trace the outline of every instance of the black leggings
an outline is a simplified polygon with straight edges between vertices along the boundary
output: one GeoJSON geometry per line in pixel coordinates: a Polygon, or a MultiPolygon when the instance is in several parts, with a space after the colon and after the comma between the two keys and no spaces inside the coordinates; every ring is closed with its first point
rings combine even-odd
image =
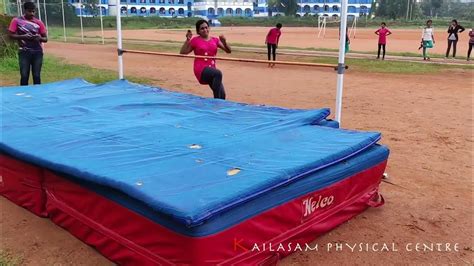
{"type": "Polygon", "coordinates": [[[457,56],[456,55],[456,50],[457,42],[459,41],[455,40],[448,40],[448,47],[446,53],[446,57],[449,57],[450,50],[451,48],[451,44],[453,47],[453,57],[457,56]]]}
{"type": "Polygon", "coordinates": [[[474,44],[474,43],[469,43],[469,47],[467,57],[469,59],[471,54],[472,48],[474,44]]]}
{"type": "Polygon", "coordinates": [[[385,46],[386,48],[386,44],[378,44],[378,51],[377,58],[380,58],[381,47],[383,50],[383,59],[385,56],[386,50],[385,46]]]}
{"type": "Polygon", "coordinates": [[[201,80],[205,82],[209,85],[213,92],[214,98],[223,99],[227,98],[226,97],[224,87],[222,83],[222,72],[219,70],[215,68],[209,67],[205,67],[201,75],[201,80]]]}
{"type": "Polygon", "coordinates": [[[269,60],[271,60],[271,53],[273,57],[273,61],[277,60],[276,59],[276,44],[271,44],[267,43],[268,59],[269,60]]]}

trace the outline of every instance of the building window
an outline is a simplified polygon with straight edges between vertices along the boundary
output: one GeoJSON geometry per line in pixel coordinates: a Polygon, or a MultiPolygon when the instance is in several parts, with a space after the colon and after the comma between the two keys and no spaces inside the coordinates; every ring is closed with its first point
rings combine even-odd
{"type": "Polygon", "coordinates": [[[175,2],[175,0],[168,0],[169,5],[170,4],[174,4],[175,2]]]}
{"type": "Polygon", "coordinates": [[[140,3],[146,3],[146,0],[140,0],[140,3]]]}
{"type": "Polygon", "coordinates": [[[222,8],[218,8],[217,11],[217,15],[221,16],[224,15],[224,9],[222,8]]]}
{"type": "Polygon", "coordinates": [[[146,12],[146,8],[145,7],[141,7],[140,9],[140,13],[143,14],[147,13],[146,12]]]}
{"type": "Polygon", "coordinates": [[[329,6],[327,5],[324,6],[324,11],[329,11],[329,6]]]}
{"type": "Polygon", "coordinates": [[[180,15],[184,15],[184,9],[183,8],[179,8],[178,10],[178,14],[180,15]]]}
{"type": "Polygon", "coordinates": [[[165,8],[161,7],[159,10],[159,14],[164,15],[166,12],[165,8]]]}
{"type": "MultiPolygon", "coordinates": [[[[152,7],[151,9],[150,7],[150,14],[155,14],[156,12],[156,8],[152,7]]],[[[153,0],[153,1],[154,1],[155,0],[153,0]]],[[[150,2],[151,2],[151,1],[150,0],[150,2]]]]}
{"type": "Polygon", "coordinates": [[[227,8],[226,11],[226,15],[232,15],[233,14],[233,10],[231,8],[227,8]]]}
{"type": "Polygon", "coordinates": [[[208,8],[207,12],[208,12],[209,15],[215,15],[215,12],[214,8],[208,8]]]}
{"type": "Polygon", "coordinates": [[[303,8],[303,12],[305,13],[309,13],[310,11],[310,6],[309,5],[305,5],[303,8]]]}
{"type": "Polygon", "coordinates": [[[180,5],[184,4],[184,0],[178,0],[178,4],[182,4],[180,5]]]}
{"type": "Polygon", "coordinates": [[[174,16],[175,12],[175,9],[174,8],[170,8],[169,10],[169,14],[172,16],[174,16]]]}
{"type": "Polygon", "coordinates": [[[313,8],[314,11],[317,12],[319,11],[319,6],[315,5],[313,8]]]}
{"type": "Polygon", "coordinates": [[[164,4],[165,2],[165,0],[159,0],[160,5],[161,4],[164,4]]]}
{"type": "Polygon", "coordinates": [[[247,16],[251,16],[252,12],[252,10],[250,8],[246,8],[248,9],[245,9],[245,15],[247,16]]]}
{"type": "Polygon", "coordinates": [[[241,8],[237,8],[236,11],[236,15],[237,15],[241,16],[242,14],[242,9],[241,8]]]}
{"type": "Polygon", "coordinates": [[[122,14],[126,14],[127,12],[127,8],[125,7],[121,7],[121,12],[122,14]]]}
{"type": "Polygon", "coordinates": [[[338,12],[339,10],[338,6],[334,5],[332,8],[333,12],[338,12]]]}
{"type": "Polygon", "coordinates": [[[130,0],[130,3],[136,3],[136,0],[130,0]]]}
{"type": "Polygon", "coordinates": [[[131,8],[131,13],[134,14],[138,13],[137,12],[137,9],[134,7],[131,8]]]}

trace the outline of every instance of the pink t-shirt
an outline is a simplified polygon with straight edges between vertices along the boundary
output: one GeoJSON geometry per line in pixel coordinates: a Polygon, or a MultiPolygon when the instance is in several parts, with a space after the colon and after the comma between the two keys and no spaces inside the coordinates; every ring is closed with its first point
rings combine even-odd
{"type": "Polygon", "coordinates": [[[377,33],[378,31],[379,37],[378,43],[381,44],[386,44],[387,40],[386,41],[386,36],[390,33],[392,32],[389,29],[385,28],[381,28],[376,31],[377,33]]]}
{"type": "MultiPolygon", "coordinates": [[[[211,37],[208,41],[198,36],[191,38],[190,45],[194,51],[194,55],[205,56],[216,56],[218,47],[219,39],[215,37],[211,37]]],[[[206,84],[201,79],[201,75],[203,71],[206,67],[216,68],[215,59],[199,58],[195,58],[194,63],[194,73],[198,81],[202,84],[206,84]]]]}
{"type": "Polygon", "coordinates": [[[267,36],[266,41],[269,44],[278,44],[281,33],[280,29],[276,28],[274,28],[270,30],[267,36]]]}
{"type": "MultiPolygon", "coordinates": [[[[35,18],[31,20],[27,20],[24,16],[20,17],[17,17],[12,20],[9,26],[9,31],[16,34],[21,35],[29,34],[36,35],[46,34],[47,33],[45,25],[39,20],[35,18]]],[[[21,49],[33,51],[42,51],[42,47],[40,41],[30,40],[19,40],[19,45],[21,49]]]]}

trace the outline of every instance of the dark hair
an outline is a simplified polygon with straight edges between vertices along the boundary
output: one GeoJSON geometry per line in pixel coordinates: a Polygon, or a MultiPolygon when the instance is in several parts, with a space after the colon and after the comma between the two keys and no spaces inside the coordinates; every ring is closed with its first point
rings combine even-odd
{"type": "Polygon", "coordinates": [[[36,8],[36,7],[35,3],[31,2],[25,2],[23,6],[24,9],[27,10],[35,10],[36,8]]]}
{"type": "Polygon", "coordinates": [[[458,25],[458,21],[455,19],[454,19],[450,22],[454,22],[457,26],[458,25]]]}
{"type": "Polygon", "coordinates": [[[281,28],[282,26],[282,24],[281,23],[277,23],[276,26],[277,28],[281,28]]]}
{"type": "Polygon", "coordinates": [[[386,27],[386,23],[384,22],[382,22],[381,25],[385,25],[386,27]]]}
{"type": "Polygon", "coordinates": [[[430,19],[426,21],[426,23],[431,22],[433,21],[430,19]]]}
{"type": "Polygon", "coordinates": [[[195,23],[197,33],[199,33],[200,26],[204,23],[206,23],[209,28],[209,22],[203,19],[201,19],[197,21],[196,24],[195,23]]]}

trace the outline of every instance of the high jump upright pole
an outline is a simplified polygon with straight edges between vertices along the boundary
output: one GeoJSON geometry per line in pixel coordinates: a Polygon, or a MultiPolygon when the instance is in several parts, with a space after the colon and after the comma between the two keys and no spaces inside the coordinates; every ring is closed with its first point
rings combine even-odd
{"type": "MultiPolygon", "coordinates": [[[[42,20],[41,11],[40,1],[38,0],[37,1],[38,16],[39,20],[42,20]]],[[[19,1],[20,3],[22,2],[20,1],[19,1]]]]}
{"type": "Polygon", "coordinates": [[[101,0],[98,0],[98,4],[100,17],[101,33],[101,36],[102,44],[106,43],[104,41],[104,35],[103,22],[102,7],[101,0]]]}
{"type": "Polygon", "coordinates": [[[341,14],[340,35],[339,54],[337,72],[337,82],[336,105],[336,109],[335,120],[341,124],[342,101],[343,91],[343,84],[345,68],[345,45],[346,41],[347,19],[347,14],[348,0],[341,0],[341,14]]]}
{"type": "Polygon", "coordinates": [[[123,60],[122,43],[122,39],[121,18],[121,13],[120,0],[116,0],[116,20],[117,40],[118,64],[119,78],[119,79],[123,79],[124,78],[123,69],[123,60]]]}
{"type": "Polygon", "coordinates": [[[64,42],[67,42],[66,30],[65,25],[65,20],[64,5],[64,0],[61,0],[61,6],[62,14],[63,28],[64,42]]]}

